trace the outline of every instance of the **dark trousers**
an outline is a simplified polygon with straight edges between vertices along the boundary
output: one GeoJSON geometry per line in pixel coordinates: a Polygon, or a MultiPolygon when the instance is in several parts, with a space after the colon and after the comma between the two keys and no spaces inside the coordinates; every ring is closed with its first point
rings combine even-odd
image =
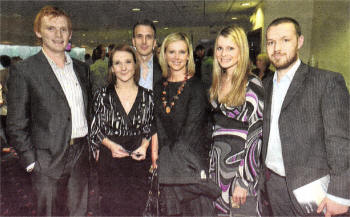
{"type": "Polygon", "coordinates": [[[280,176],[272,171],[268,170],[268,179],[266,182],[266,190],[269,200],[273,215],[274,216],[296,216],[298,215],[295,210],[294,208],[288,191],[285,177],[280,176]]]}
{"type": "Polygon", "coordinates": [[[32,175],[32,184],[37,198],[37,214],[40,216],[85,216],[87,211],[88,187],[88,171],[89,167],[88,156],[88,146],[87,141],[79,144],[74,144],[69,146],[65,154],[65,163],[62,175],[58,178],[53,178],[40,173],[40,166],[37,161],[32,175]]]}

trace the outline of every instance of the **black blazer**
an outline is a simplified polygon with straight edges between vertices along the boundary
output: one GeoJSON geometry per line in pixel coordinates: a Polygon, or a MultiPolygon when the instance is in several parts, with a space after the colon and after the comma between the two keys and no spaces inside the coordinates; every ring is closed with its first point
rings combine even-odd
{"type": "MultiPolygon", "coordinates": [[[[64,93],[48,61],[41,50],[39,53],[10,68],[10,76],[8,84],[9,91],[8,98],[8,108],[7,127],[10,143],[14,146],[20,157],[20,161],[25,168],[32,162],[36,162],[35,170],[40,169],[41,173],[54,177],[59,177],[63,170],[64,164],[63,156],[68,146],[71,136],[72,126],[71,111],[64,93]]],[[[80,84],[82,91],[86,115],[88,114],[88,104],[90,96],[89,68],[86,64],[74,59],[73,60],[73,67],[80,84]]]]}
{"type": "MultiPolygon", "coordinates": [[[[348,91],[343,78],[340,74],[310,67],[302,62],[295,74],[285,97],[281,110],[279,121],[279,128],[288,189],[295,207],[300,210],[292,191],[297,188],[309,183],[330,173],[331,179],[328,189],[329,194],[347,199],[350,199],[350,171],[349,158],[350,154],[349,113],[350,109],[349,104],[350,99],[348,91]]],[[[265,103],[263,133],[264,137],[262,154],[264,163],[265,162],[270,130],[271,106],[273,83],[273,75],[265,83],[265,103]]]]}
{"type": "Polygon", "coordinates": [[[161,80],[162,77],[162,73],[161,68],[159,64],[159,61],[156,55],[154,53],[153,58],[153,88],[157,82],[157,81],[161,80]]]}

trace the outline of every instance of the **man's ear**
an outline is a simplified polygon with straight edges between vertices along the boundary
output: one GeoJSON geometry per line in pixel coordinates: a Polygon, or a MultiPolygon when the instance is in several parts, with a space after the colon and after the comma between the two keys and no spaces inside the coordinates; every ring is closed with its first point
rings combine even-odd
{"type": "Polygon", "coordinates": [[[157,40],[155,38],[153,45],[152,50],[154,50],[156,46],[157,42],[157,40]]]}
{"type": "Polygon", "coordinates": [[[35,33],[38,38],[42,38],[42,36],[40,32],[35,31],[35,33]]]}
{"type": "Polygon", "coordinates": [[[136,46],[135,39],[136,38],[132,37],[132,43],[135,48],[136,46]]]}
{"type": "Polygon", "coordinates": [[[301,34],[298,38],[298,49],[302,49],[301,48],[303,45],[304,40],[304,36],[302,35],[301,34]]]}

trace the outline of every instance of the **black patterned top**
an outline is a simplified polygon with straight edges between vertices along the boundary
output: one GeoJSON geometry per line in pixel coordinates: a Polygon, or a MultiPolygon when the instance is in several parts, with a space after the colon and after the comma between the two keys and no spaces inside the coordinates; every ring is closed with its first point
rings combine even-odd
{"type": "Polygon", "coordinates": [[[129,113],[126,113],[118,96],[116,93],[113,85],[108,86],[100,89],[95,92],[92,108],[92,118],[90,134],[91,147],[95,158],[98,149],[104,138],[108,138],[118,143],[128,150],[138,148],[136,147],[125,147],[129,144],[121,144],[115,140],[124,141],[129,141],[130,138],[143,138],[150,139],[152,135],[156,132],[156,125],[153,112],[154,108],[152,91],[139,86],[137,95],[134,103],[129,113]],[[120,140],[121,138],[125,139],[120,140]]]}

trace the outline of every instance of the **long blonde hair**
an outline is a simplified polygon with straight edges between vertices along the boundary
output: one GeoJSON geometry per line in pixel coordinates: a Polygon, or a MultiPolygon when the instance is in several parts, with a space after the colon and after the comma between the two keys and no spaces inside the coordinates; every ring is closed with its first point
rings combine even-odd
{"type": "Polygon", "coordinates": [[[169,75],[169,69],[167,61],[165,57],[165,53],[167,48],[170,43],[178,41],[183,41],[186,43],[188,51],[189,59],[187,65],[187,71],[189,76],[193,76],[195,73],[195,65],[193,55],[193,48],[188,36],[184,33],[178,32],[177,33],[173,33],[168,35],[164,40],[161,46],[161,49],[159,57],[159,63],[161,67],[162,71],[162,76],[166,79],[169,75]]]}
{"type": "Polygon", "coordinates": [[[241,27],[235,26],[230,26],[221,30],[218,35],[216,39],[215,45],[213,67],[213,79],[211,87],[209,92],[211,101],[218,99],[218,94],[222,77],[224,70],[220,66],[216,57],[218,38],[221,36],[231,39],[233,43],[237,45],[239,49],[239,57],[236,69],[232,77],[232,87],[228,94],[220,101],[227,106],[237,106],[241,105],[245,102],[246,86],[248,78],[250,71],[249,50],[248,43],[246,35],[244,31],[241,27]]]}

